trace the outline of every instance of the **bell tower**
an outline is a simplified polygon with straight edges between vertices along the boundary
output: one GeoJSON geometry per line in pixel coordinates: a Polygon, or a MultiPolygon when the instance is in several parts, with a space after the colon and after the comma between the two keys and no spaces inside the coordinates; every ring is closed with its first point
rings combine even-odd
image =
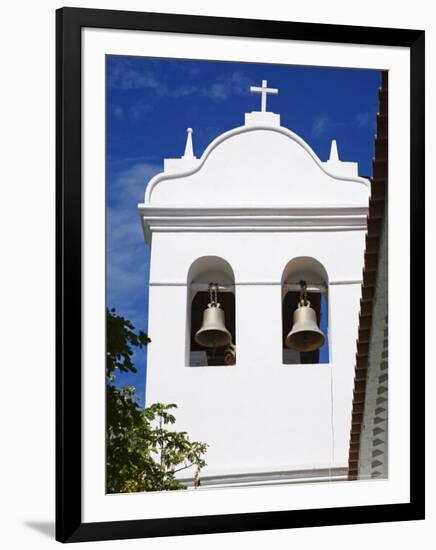
{"type": "Polygon", "coordinates": [[[146,241],[152,245],[149,290],[149,335],[146,404],[159,401],[178,404],[176,429],[187,431],[191,439],[208,442],[207,465],[201,473],[202,486],[237,483],[264,483],[311,479],[346,479],[351,418],[355,352],[369,194],[369,181],[358,176],[357,163],[340,161],[337,144],[333,140],[329,159],[323,163],[304,140],[280,123],[280,115],[267,110],[267,99],[271,104],[279,90],[263,85],[250,90],[261,95],[261,110],[245,114],[245,123],[224,133],[211,142],[199,159],[194,154],[195,134],[188,128],[185,154],[179,159],[165,159],[163,172],[153,177],[146,187],[145,198],[139,209],[146,241]]]}

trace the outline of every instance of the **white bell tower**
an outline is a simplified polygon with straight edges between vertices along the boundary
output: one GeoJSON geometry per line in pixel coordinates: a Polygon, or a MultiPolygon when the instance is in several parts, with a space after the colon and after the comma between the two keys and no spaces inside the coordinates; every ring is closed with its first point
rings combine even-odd
{"type": "Polygon", "coordinates": [[[304,140],[280,124],[280,115],[266,110],[267,95],[279,93],[264,82],[250,91],[261,94],[261,110],[245,114],[245,124],[219,135],[197,159],[194,154],[192,129],[188,129],[186,151],[180,159],[164,159],[164,171],[151,179],[146,188],[144,203],[139,206],[145,237],[151,248],[149,303],[149,336],[146,402],[176,403],[176,429],[187,431],[191,439],[208,442],[207,467],[201,472],[202,485],[288,481],[306,479],[345,478],[348,459],[356,344],[370,182],[358,176],[357,163],[341,162],[335,140],[332,144],[330,159],[323,163],[304,140]],[[328,345],[328,362],[320,362],[319,354],[305,355],[285,349],[284,342],[293,311],[287,308],[303,279],[319,315],[323,314],[328,345]],[[208,299],[209,282],[218,284],[218,295],[236,351],[234,362],[197,346],[193,337],[208,299]]]}

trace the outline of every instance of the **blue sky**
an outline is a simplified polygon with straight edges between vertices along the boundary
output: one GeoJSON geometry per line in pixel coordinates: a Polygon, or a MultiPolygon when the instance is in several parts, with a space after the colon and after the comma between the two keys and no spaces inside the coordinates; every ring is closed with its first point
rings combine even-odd
{"type": "MultiPolygon", "coordinates": [[[[152,176],[162,170],[164,157],[178,157],[183,154],[187,127],[193,127],[194,152],[198,158],[210,142],[222,132],[243,124],[244,113],[260,109],[260,95],[249,92],[250,85],[260,86],[262,79],[266,79],[269,86],[279,88],[279,94],[268,98],[268,110],[281,114],[281,124],[300,135],[323,161],[327,159],[331,140],[336,138],[341,160],[358,162],[360,176],[371,176],[380,71],[278,65],[181,60],[118,56],[107,56],[106,67],[107,157],[107,304],[132,321],[138,329],[147,330],[148,284],[150,250],[144,241],[136,204],[142,202],[146,185],[152,176]]],[[[119,376],[118,383],[136,385],[140,403],[144,403],[146,368],[146,351],[135,352],[134,360],[139,373],[119,376]]]]}

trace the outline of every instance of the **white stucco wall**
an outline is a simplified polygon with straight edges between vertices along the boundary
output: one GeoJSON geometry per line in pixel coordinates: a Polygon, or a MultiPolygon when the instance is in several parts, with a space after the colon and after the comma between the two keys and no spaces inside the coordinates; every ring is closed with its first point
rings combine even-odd
{"type": "Polygon", "coordinates": [[[203,473],[215,474],[300,468],[343,467],[347,462],[354,370],[354,359],[360,291],[359,281],[361,276],[364,231],[317,233],[259,233],[243,232],[235,234],[159,233],[154,235],[151,269],[149,333],[153,342],[148,346],[147,403],[158,401],[178,403],[177,428],[188,431],[191,438],[209,442],[208,467],[203,473]],[[236,295],[237,365],[230,367],[186,367],[186,318],[188,295],[186,283],[189,267],[195,259],[205,255],[220,256],[229,262],[235,273],[236,295]],[[281,331],[281,279],[283,270],[290,259],[302,255],[314,256],[324,265],[329,276],[329,319],[330,363],[326,365],[283,365],[281,331]],[[333,413],[334,441],[331,422],[333,413]]]}
{"type": "Polygon", "coordinates": [[[369,189],[367,180],[330,173],[313,152],[297,135],[280,127],[256,127],[251,119],[250,126],[238,128],[221,136],[210,145],[196,165],[180,172],[157,175],[148,185],[144,204],[140,206],[146,239],[152,242],[149,307],[149,335],[146,402],[174,402],[178,404],[176,429],[187,431],[192,439],[204,441],[210,445],[203,475],[214,475],[301,469],[341,468],[347,466],[358,317],[369,189]],[[201,256],[219,256],[230,264],[235,275],[237,364],[229,367],[188,367],[186,360],[189,267],[201,256]],[[329,281],[329,365],[283,365],[282,360],[281,284],[283,271],[290,260],[302,256],[313,257],[325,267],[329,281]]]}

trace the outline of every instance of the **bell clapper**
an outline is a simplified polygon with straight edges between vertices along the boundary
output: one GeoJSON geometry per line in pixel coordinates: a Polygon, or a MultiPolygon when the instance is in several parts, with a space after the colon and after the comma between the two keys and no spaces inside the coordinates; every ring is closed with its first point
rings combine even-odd
{"type": "Polygon", "coordinates": [[[301,279],[299,283],[301,288],[300,295],[300,304],[302,301],[303,305],[307,305],[308,304],[307,293],[307,285],[306,281],[302,280],[301,279]]]}
{"type": "Polygon", "coordinates": [[[218,300],[218,284],[216,283],[210,283],[209,285],[209,289],[210,305],[214,307],[219,307],[218,300]]]}

